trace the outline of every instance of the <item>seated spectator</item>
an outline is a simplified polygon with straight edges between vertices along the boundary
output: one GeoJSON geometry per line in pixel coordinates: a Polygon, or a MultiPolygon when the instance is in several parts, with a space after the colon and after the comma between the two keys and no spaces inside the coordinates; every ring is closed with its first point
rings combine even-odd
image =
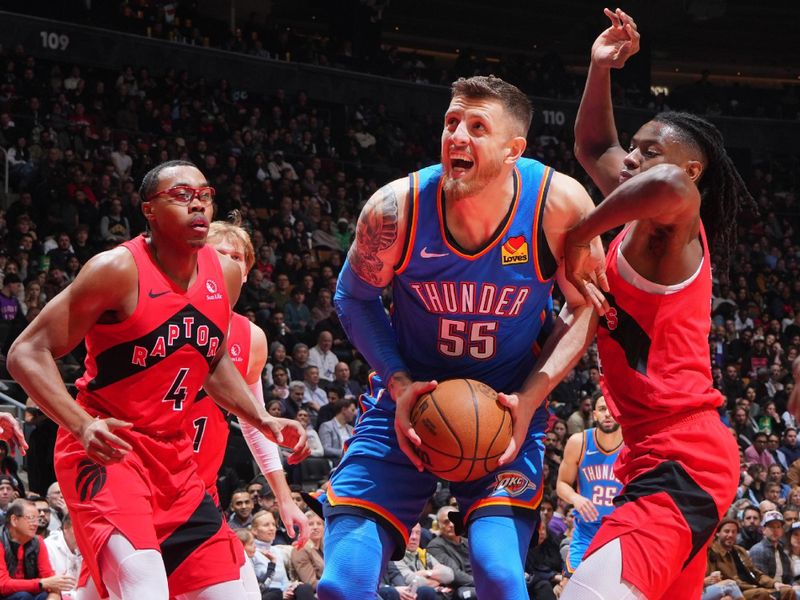
{"type": "MultiPolygon", "coordinates": [[[[305,386],[302,381],[295,380],[288,384],[289,392],[288,396],[283,401],[284,415],[288,418],[295,418],[301,408],[306,408],[307,412],[311,412],[307,407],[305,407],[303,401],[305,393],[305,386]]],[[[316,412],[312,412],[312,421],[316,418],[316,412]]]]}
{"type": "Polygon", "coordinates": [[[784,533],[784,517],[779,511],[769,511],[762,520],[763,537],[761,541],[754,545],[748,552],[755,568],[777,581],[786,584],[791,584],[793,579],[790,559],[784,549],[782,541],[784,533]]]}
{"type": "Polygon", "coordinates": [[[569,435],[581,432],[593,426],[592,405],[594,398],[590,396],[586,396],[581,399],[578,409],[571,414],[567,420],[567,426],[569,435]]]}
{"type": "MultiPolygon", "coordinates": [[[[312,327],[316,327],[321,322],[329,318],[334,311],[331,292],[326,288],[322,288],[318,294],[314,306],[311,310],[311,317],[312,327]]],[[[331,335],[331,341],[333,340],[332,333],[331,335]]]]}
{"type": "Polygon", "coordinates": [[[700,600],[739,600],[745,598],[741,590],[732,579],[727,579],[723,580],[720,571],[714,571],[706,576],[703,581],[703,593],[700,600]]]}
{"type": "MultiPolygon", "coordinates": [[[[245,553],[246,559],[251,562],[262,598],[269,598],[273,600],[275,596],[267,596],[268,591],[271,586],[271,574],[269,569],[270,565],[266,557],[256,551],[253,534],[249,529],[243,528],[235,531],[237,537],[242,544],[245,553]]],[[[275,569],[275,562],[271,566],[275,569]]],[[[282,595],[277,598],[283,598],[282,595]]]]}
{"type": "Polygon", "coordinates": [[[308,511],[306,514],[309,524],[310,538],[303,548],[293,548],[291,554],[291,563],[300,581],[310,585],[316,592],[317,585],[321,577],[324,566],[324,561],[322,552],[324,532],[324,522],[314,511],[308,511]]]}
{"type": "Polygon", "coordinates": [[[100,232],[101,238],[105,243],[105,248],[110,248],[131,239],[131,234],[130,225],[127,218],[123,213],[123,206],[121,200],[117,197],[112,197],[109,203],[109,213],[100,218],[100,232]]]}
{"type": "Polygon", "coordinates": [[[754,506],[750,505],[742,510],[737,530],[736,544],[748,550],[762,539],[762,533],[760,528],[761,514],[759,510],[754,506]]]}
{"type": "Polygon", "coordinates": [[[429,543],[427,549],[428,553],[444,565],[452,569],[454,577],[451,587],[455,589],[454,600],[459,600],[476,597],[475,587],[469,555],[469,549],[467,539],[455,533],[455,528],[448,515],[456,509],[451,506],[443,506],[437,513],[437,518],[440,535],[429,543]]]}
{"type": "Polygon", "coordinates": [[[334,414],[333,418],[321,424],[319,428],[319,434],[324,450],[324,456],[333,459],[337,464],[344,451],[344,445],[353,435],[354,429],[352,424],[355,419],[357,409],[355,400],[351,399],[349,400],[340,400],[338,404],[334,407],[334,414]]]}
{"type": "Polygon", "coordinates": [[[4,276],[0,290],[0,350],[5,354],[10,346],[27,324],[19,298],[23,290],[22,279],[15,273],[8,273],[4,276]]]}
{"type": "Polygon", "coordinates": [[[311,451],[309,458],[316,458],[324,456],[324,448],[318,433],[311,424],[311,420],[308,410],[304,408],[300,408],[297,413],[296,418],[305,427],[308,438],[308,444],[311,451]]]}
{"type": "Polygon", "coordinates": [[[418,600],[447,600],[453,590],[447,585],[452,582],[454,575],[452,569],[440,563],[429,553],[419,547],[421,527],[418,523],[411,529],[403,560],[391,561],[388,565],[387,571],[388,583],[397,591],[400,598],[414,597],[418,600]]]}
{"type": "Polygon", "coordinates": [[[334,418],[335,412],[340,401],[344,399],[344,394],[342,389],[337,386],[328,386],[327,391],[328,402],[326,405],[322,406],[318,414],[315,427],[318,431],[322,424],[334,418]]]}
{"type": "Polygon", "coordinates": [[[256,553],[265,559],[267,578],[259,579],[259,583],[264,585],[262,592],[262,599],[277,600],[282,600],[287,590],[293,590],[296,600],[314,599],[314,592],[309,584],[290,581],[286,568],[286,562],[291,559],[285,555],[283,547],[274,545],[277,529],[275,517],[270,511],[260,511],[253,519],[251,531],[255,539],[254,541],[256,553]]]}
{"type": "Polygon", "coordinates": [[[319,378],[323,386],[334,381],[335,371],[338,360],[337,356],[332,351],[333,337],[331,333],[327,331],[323,331],[318,334],[317,344],[309,350],[308,364],[318,368],[319,378]]]}
{"type": "Polygon", "coordinates": [[[47,501],[40,496],[34,494],[30,494],[26,497],[29,501],[33,502],[39,515],[39,525],[36,533],[44,538],[48,536],[50,529],[51,510],[47,501]]]}
{"type": "Polygon", "coordinates": [[[769,466],[767,470],[767,483],[774,483],[778,485],[780,489],[779,494],[780,501],[779,505],[783,505],[786,500],[791,489],[789,485],[783,483],[785,472],[779,463],[774,464],[769,466]]]}
{"type": "Polygon", "coordinates": [[[311,314],[309,309],[305,303],[305,295],[303,291],[300,287],[295,287],[292,293],[290,302],[286,303],[283,309],[286,324],[294,335],[303,338],[310,327],[311,323],[311,314]]]}
{"type": "Polygon", "coordinates": [[[267,386],[273,385],[273,370],[276,366],[280,366],[286,369],[288,378],[288,371],[292,361],[288,358],[285,346],[279,342],[271,342],[271,355],[265,367],[264,381],[267,386]]]}
{"type": "Polygon", "coordinates": [[[551,532],[552,520],[547,525],[544,520],[540,520],[537,533],[531,541],[525,560],[525,568],[527,589],[530,597],[545,600],[555,600],[556,596],[555,590],[561,591],[563,563],[561,557],[558,538],[551,532]]]}
{"type": "Polygon", "coordinates": [[[267,387],[265,395],[265,401],[274,400],[284,401],[289,396],[289,389],[288,380],[289,376],[288,371],[284,366],[275,366],[272,370],[272,381],[274,382],[267,387]]]}
{"type": "Polygon", "coordinates": [[[50,262],[50,266],[63,270],[66,270],[68,260],[75,255],[72,249],[70,238],[66,232],[63,232],[58,235],[57,242],[57,247],[47,252],[50,262]]]}
{"type": "Polygon", "coordinates": [[[67,575],[77,582],[81,571],[82,557],[78,548],[70,516],[67,513],[61,523],[61,529],[54,531],[44,540],[52,569],[56,575],[67,575]]]}
{"type": "MultiPolygon", "coordinates": [[[[13,457],[9,456],[9,448],[7,442],[0,440],[0,483],[2,483],[2,476],[6,476],[12,480],[12,487],[20,494],[24,494],[24,488],[18,474],[18,466],[17,462],[13,457]]],[[[0,509],[4,509],[10,500],[3,505],[2,500],[0,500],[0,509]]]]}
{"type": "Polygon", "coordinates": [[[245,488],[241,488],[234,491],[231,498],[230,507],[231,514],[227,522],[232,529],[250,528],[253,518],[254,503],[249,492],[245,488]]]}
{"type": "Polygon", "coordinates": [[[784,432],[781,445],[778,450],[779,454],[784,458],[778,462],[780,462],[786,471],[796,460],[800,459],[800,446],[797,442],[797,430],[792,427],[788,427],[784,432]]]}
{"type": "Polygon", "coordinates": [[[781,600],[795,600],[795,594],[791,586],[776,581],[755,567],[749,555],[745,549],[734,544],[738,531],[738,522],[732,519],[723,519],[718,528],[715,540],[707,550],[707,576],[712,573],[719,572],[721,580],[732,580],[744,594],[748,600],[772,600],[772,594],[777,591],[781,600]]]}
{"type": "Polygon", "coordinates": [[[296,343],[292,349],[292,360],[290,368],[290,376],[292,380],[302,380],[305,376],[305,370],[309,365],[308,361],[309,355],[309,349],[307,345],[303,343],[296,343]]]}
{"type": "Polygon", "coordinates": [[[319,369],[315,366],[309,364],[305,369],[303,382],[305,387],[303,405],[308,407],[314,414],[319,413],[320,408],[328,403],[327,393],[319,384],[319,369]]]}
{"type": "Polygon", "coordinates": [[[345,362],[341,361],[337,363],[334,372],[334,378],[332,383],[332,387],[337,387],[344,391],[344,398],[357,398],[361,395],[362,391],[358,383],[354,380],[350,378],[350,370],[349,365],[345,362]]]}
{"type": "Polygon", "coordinates": [[[765,468],[774,463],[774,459],[767,449],[767,443],[768,437],[766,433],[762,432],[757,432],[754,437],[752,445],[745,449],[745,458],[748,465],[759,464],[765,468]]]}
{"type": "Polygon", "coordinates": [[[733,411],[732,425],[737,438],[737,442],[740,448],[745,449],[751,446],[753,440],[756,434],[756,430],[751,421],[746,410],[738,406],[733,411]]]}
{"type": "Polygon", "coordinates": [[[57,600],[61,593],[75,588],[76,580],[68,575],[55,575],[50,563],[48,552],[43,539],[35,534],[40,518],[33,503],[21,499],[15,501],[9,506],[6,517],[6,525],[0,530],[4,551],[4,560],[0,561],[0,596],[5,599],[18,600],[57,600]]]}

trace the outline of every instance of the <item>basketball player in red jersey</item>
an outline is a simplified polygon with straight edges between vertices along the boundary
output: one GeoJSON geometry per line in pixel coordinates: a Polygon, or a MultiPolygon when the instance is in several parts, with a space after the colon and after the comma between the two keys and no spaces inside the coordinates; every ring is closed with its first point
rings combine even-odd
{"type": "Polygon", "coordinates": [[[626,225],[609,247],[605,263],[609,287],[597,334],[599,351],[612,412],[621,425],[626,445],[616,463],[616,474],[625,487],[615,501],[616,510],[606,518],[561,598],[565,600],[648,598],[700,598],[705,571],[707,546],[719,521],[734,499],[739,473],[737,445],[720,420],[717,409],[725,399],[713,388],[707,342],[711,320],[711,249],[725,267],[740,204],[750,197],[725,150],[720,132],[707,121],[687,113],[661,113],[640,128],[627,151],[619,146],[613,116],[610,91],[610,68],[619,68],[638,50],[639,38],[635,23],[625,12],[605,10],[612,24],[595,40],[586,86],[575,124],[576,156],[606,197],[604,201],[568,233],[565,244],[567,274],[579,289],[593,285],[584,277],[570,273],[572,265],[580,265],[591,238],[621,225],[626,225]]]}
{"type": "MultiPolygon", "coordinates": [[[[210,397],[201,392],[204,397],[197,399],[189,409],[184,427],[192,439],[198,470],[212,498],[219,504],[216,482],[217,474],[222,463],[227,443],[229,427],[223,413],[210,397]]],[[[295,526],[299,529],[297,544],[301,546],[308,540],[308,519],[293,500],[283,472],[283,468],[277,445],[244,420],[241,424],[244,437],[261,471],[265,476],[275,496],[282,520],[290,536],[294,536],[295,526]]],[[[244,378],[259,405],[264,406],[261,376],[268,356],[267,339],[262,329],[241,315],[233,313],[227,339],[228,351],[232,361],[244,378]]],[[[255,254],[248,232],[235,224],[223,221],[215,221],[210,226],[207,242],[220,253],[232,259],[240,268],[243,284],[255,262],[255,254]]]]}
{"type": "Polygon", "coordinates": [[[74,522],[78,543],[101,597],[166,600],[170,594],[184,600],[242,597],[245,591],[239,579],[239,544],[208,495],[194,465],[191,441],[182,429],[186,406],[202,385],[220,405],[249,422],[277,442],[291,444],[299,458],[307,452],[304,430],[293,422],[272,418],[257,406],[224,347],[232,299],[237,296],[241,285],[241,269],[205,244],[214,193],[202,173],[190,162],[172,161],[157,166],[146,175],[141,186],[142,209],[152,232],[90,259],[74,282],[48,305],[16,341],[8,356],[8,369],[43,411],[61,425],[55,452],[56,471],[74,522]],[[62,384],[53,358],[67,353],[85,336],[87,349],[86,373],[77,383],[79,394],[76,403],[62,384]]]}

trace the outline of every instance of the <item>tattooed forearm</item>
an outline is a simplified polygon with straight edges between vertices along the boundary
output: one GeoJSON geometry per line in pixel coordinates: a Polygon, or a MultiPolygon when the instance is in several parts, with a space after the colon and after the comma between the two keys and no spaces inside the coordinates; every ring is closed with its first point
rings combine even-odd
{"type": "Polygon", "coordinates": [[[392,246],[398,238],[399,204],[397,196],[391,185],[386,185],[378,191],[366,206],[359,219],[356,234],[356,239],[349,252],[349,259],[352,267],[361,278],[374,285],[380,285],[384,262],[378,254],[392,246]]]}

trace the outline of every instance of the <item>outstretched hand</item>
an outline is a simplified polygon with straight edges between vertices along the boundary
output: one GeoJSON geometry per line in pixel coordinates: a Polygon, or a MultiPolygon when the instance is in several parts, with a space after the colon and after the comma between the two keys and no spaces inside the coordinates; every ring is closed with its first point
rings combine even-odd
{"type": "Polygon", "coordinates": [[[637,30],[637,26],[632,18],[619,8],[613,11],[605,7],[604,12],[611,22],[610,27],[603,31],[594,42],[591,55],[593,64],[603,67],[619,69],[623,67],[628,58],[637,53],[640,47],[640,35],[637,30]]]}

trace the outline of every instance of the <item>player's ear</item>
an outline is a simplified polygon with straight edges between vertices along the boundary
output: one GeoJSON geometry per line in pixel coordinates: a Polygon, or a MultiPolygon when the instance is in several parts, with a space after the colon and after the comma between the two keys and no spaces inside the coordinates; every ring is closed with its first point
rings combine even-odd
{"type": "Polygon", "coordinates": [[[686,163],[685,170],[687,174],[694,182],[698,181],[704,169],[703,164],[699,161],[691,160],[686,163]]]}
{"type": "Polygon", "coordinates": [[[526,148],[527,144],[526,138],[522,136],[517,136],[512,138],[508,146],[505,161],[507,163],[513,163],[520,159],[526,148]]]}

